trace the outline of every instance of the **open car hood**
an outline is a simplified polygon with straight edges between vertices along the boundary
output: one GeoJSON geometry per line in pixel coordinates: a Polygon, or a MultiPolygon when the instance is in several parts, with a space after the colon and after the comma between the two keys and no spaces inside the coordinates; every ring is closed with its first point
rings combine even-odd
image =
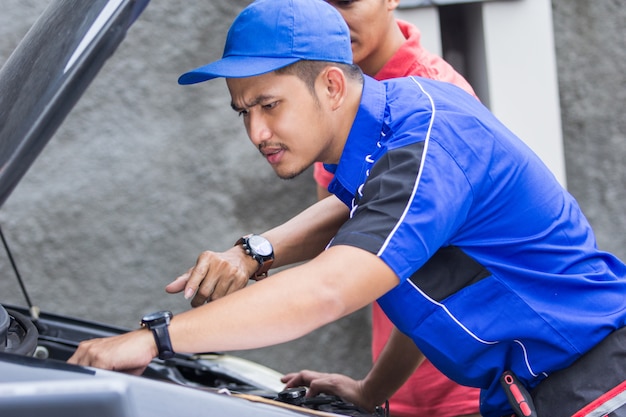
{"type": "Polygon", "coordinates": [[[127,31],[146,6],[150,0],[101,0],[79,1],[56,0],[51,2],[0,70],[0,206],[2,205],[104,64],[124,38],[127,31]]]}

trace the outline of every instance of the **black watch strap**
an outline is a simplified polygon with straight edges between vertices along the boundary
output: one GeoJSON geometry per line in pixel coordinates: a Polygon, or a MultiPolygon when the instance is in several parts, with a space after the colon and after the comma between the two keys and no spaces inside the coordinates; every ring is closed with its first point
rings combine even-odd
{"type": "Polygon", "coordinates": [[[173,315],[170,311],[159,311],[157,312],[145,315],[142,319],[141,324],[152,332],[158,351],[158,357],[163,360],[172,358],[175,354],[173,350],[168,328],[171,319],[173,315]]]}
{"type": "Polygon", "coordinates": [[[174,356],[174,352],[172,346],[167,325],[161,325],[151,329],[158,349],[159,354],[158,357],[163,360],[172,358],[174,356]]]}

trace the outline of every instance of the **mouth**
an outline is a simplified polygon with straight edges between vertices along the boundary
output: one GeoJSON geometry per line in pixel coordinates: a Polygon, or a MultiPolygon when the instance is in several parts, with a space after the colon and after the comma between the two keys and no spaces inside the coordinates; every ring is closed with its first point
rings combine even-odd
{"type": "Polygon", "coordinates": [[[282,158],[286,150],[281,146],[267,146],[259,145],[259,151],[266,159],[271,165],[277,164],[282,158]]]}

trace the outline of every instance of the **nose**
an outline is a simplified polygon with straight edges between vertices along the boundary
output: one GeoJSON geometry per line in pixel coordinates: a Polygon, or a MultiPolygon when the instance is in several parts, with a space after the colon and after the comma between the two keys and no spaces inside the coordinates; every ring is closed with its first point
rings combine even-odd
{"type": "Polygon", "coordinates": [[[270,139],[272,135],[271,131],[265,119],[262,115],[257,112],[250,111],[248,115],[246,126],[247,132],[249,137],[253,144],[257,147],[264,142],[270,139]]]}

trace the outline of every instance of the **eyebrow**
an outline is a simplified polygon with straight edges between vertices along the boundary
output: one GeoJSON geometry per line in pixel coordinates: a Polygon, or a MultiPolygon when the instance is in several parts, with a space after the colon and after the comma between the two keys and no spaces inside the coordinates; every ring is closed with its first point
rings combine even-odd
{"type": "Polygon", "coordinates": [[[275,96],[271,95],[260,95],[256,97],[253,100],[248,103],[244,103],[245,107],[241,107],[237,106],[234,102],[231,102],[231,108],[236,111],[241,111],[255,106],[263,102],[264,102],[275,99],[275,96]]]}

